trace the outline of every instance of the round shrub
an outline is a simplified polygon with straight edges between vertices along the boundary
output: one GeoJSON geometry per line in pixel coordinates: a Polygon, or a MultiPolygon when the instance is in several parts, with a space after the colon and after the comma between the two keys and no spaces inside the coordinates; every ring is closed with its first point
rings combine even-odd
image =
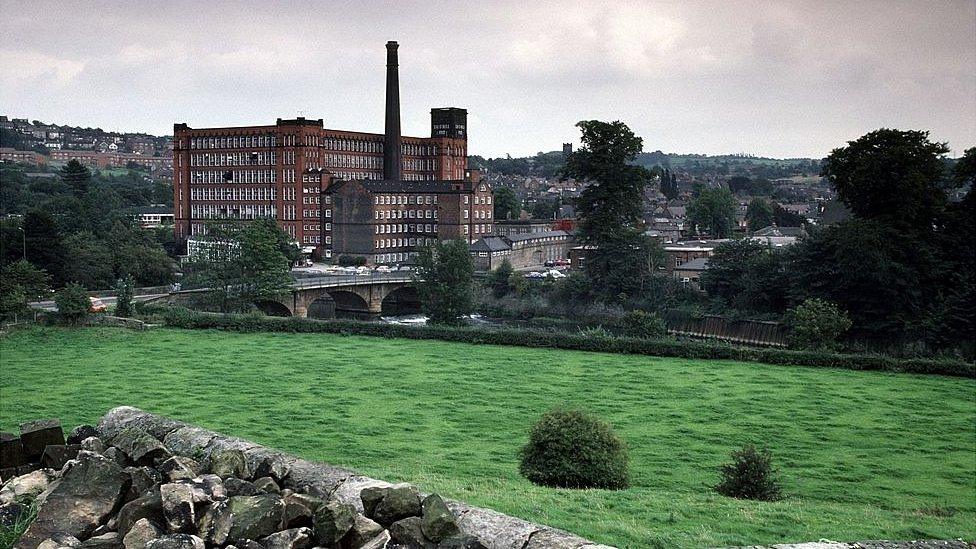
{"type": "Polygon", "coordinates": [[[780,499],[781,495],[781,490],[772,465],[772,457],[768,450],[758,451],[752,444],[731,453],[732,461],[721,466],[721,480],[715,488],[719,493],[733,498],[772,501],[780,499]]]}
{"type": "Polygon", "coordinates": [[[550,487],[622,489],[628,486],[629,479],[627,450],[625,444],[614,432],[610,425],[582,411],[557,409],[545,413],[531,429],[528,442],[521,450],[520,473],[533,483],[550,487]]]}
{"type": "Polygon", "coordinates": [[[838,339],[851,327],[852,323],[848,315],[835,304],[821,299],[812,298],[806,300],[790,311],[792,330],[790,337],[790,342],[794,347],[804,349],[823,349],[828,350],[834,348],[838,339]]]}
{"type": "Polygon", "coordinates": [[[82,323],[87,319],[91,305],[91,302],[84,287],[75,283],[69,283],[55,294],[55,300],[58,310],[58,317],[63,323],[73,325],[82,323]]]}
{"type": "Polygon", "coordinates": [[[628,312],[622,319],[623,329],[622,331],[624,336],[643,338],[658,338],[667,334],[667,327],[664,321],[655,313],[649,313],[638,309],[628,312]]]}

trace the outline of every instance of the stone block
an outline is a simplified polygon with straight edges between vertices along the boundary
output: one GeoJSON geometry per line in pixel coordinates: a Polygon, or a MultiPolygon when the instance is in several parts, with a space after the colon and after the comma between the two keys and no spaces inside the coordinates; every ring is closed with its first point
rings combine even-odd
{"type": "Polygon", "coordinates": [[[42,467],[57,470],[61,470],[68,461],[77,457],[81,448],[81,444],[69,444],[67,445],[50,445],[45,448],[40,461],[42,467]]]}
{"type": "Polygon", "coordinates": [[[22,443],[19,437],[11,433],[4,432],[0,432],[0,469],[6,469],[15,468],[26,464],[27,462],[22,443]]]}
{"type": "Polygon", "coordinates": [[[46,447],[50,445],[62,445],[66,442],[61,424],[58,419],[44,419],[28,422],[20,425],[21,434],[20,438],[27,461],[36,462],[40,459],[46,447]]]}

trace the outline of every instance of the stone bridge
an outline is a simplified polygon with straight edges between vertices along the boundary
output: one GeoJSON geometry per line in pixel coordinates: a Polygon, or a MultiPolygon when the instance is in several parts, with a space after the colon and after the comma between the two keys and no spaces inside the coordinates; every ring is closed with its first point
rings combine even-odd
{"type": "MultiPolygon", "coordinates": [[[[340,317],[369,319],[384,314],[392,315],[420,313],[420,302],[412,276],[408,273],[371,273],[367,275],[346,275],[314,277],[296,280],[291,290],[274,298],[257,301],[253,304],[266,314],[276,316],[293,316],[326,319],[340,317]]],[[[189,290],[176,293],[190,295],[208,290],[189,290]]]]}

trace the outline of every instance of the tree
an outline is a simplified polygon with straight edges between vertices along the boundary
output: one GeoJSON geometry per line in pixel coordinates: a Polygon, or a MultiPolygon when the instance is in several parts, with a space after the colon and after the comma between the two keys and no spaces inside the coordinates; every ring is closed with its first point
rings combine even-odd
{"type": "Polygon", "coordinates": [[[592,120],[577,123],[582,133],[580,149],[568,156],[564,176],[587,182],[576,203],[578,220],[577,241],[588,248],[584,268],[596,292],[612,302],[634,297],[645,277],[640,272],[643,265],[630,259],[647,245],[639,227],[643,192],[652,175],[646,168],[633,164],[636,155],[641,152],[643,141],[619,120],[611,123],[592,120]]]}
{"type": "Polygon", "coordinates": [[[671,172],[669,168],[664,168],[660,175],[660,191],[668,200],[672,200],[678,197],[678,188],[675,174],[671,172]]]}
{"type": "Polygon", "coordinates": [[[529,212],[533,219],[553,219],[558,212],[560,204],[559,199],[540,199],[533,203],[529,209],[529,212]]]}
{"type": "Polygon", "coordinates": [[[854,219],[828,227],[816,229],[789,250],[793,300],[797,302],[813,297],[832,302],[848,312],[853,322],[851,333],[857,339],[894,344],[915,339],[929,301],[926,294],[941,286],[933,269],[919,266],[935,262],[933,245],[877,221],[854,219]]]}
{"type": "Polygon", "coordinates": [[[629,484],[629,458],[626,445],[616,434],[611,426],[597,417],[580,410],[554,409],[543,415],[531,429],[528,441],[520,452],[520,473],[532,482],[539,485],[566,488],[586,488],[625,489],[629,484]]]}
{"type": "Polygon", "coordinates": [[[418,253],[415,279],[424,312],[431,324],[462,325],[464,317],[470,314],[473,308],[472,285],[473,266],[468,245],[465,241],[459,239],[436,243],[423,248],[418,253]]]}
{"type": "Polygon", "coordinates": [[[508,259],[504,259],[499,267],[491,271],[488,276],[487,283],[495,298],[502,298],[510,292],[511,288],[511,278],[515,271],[508,259]]]}
{"type": "Polygon", "coordinates": [[[31,210],[23,218],[22,226],[26,243],[26,255],[29,261],[45,271],[51,276],[52,283],[56,286],[62,285],[66,280],[63,268],[63,259],[64,255],[61,236],[56,223],[52,216],[46,212],[39,210],[31,210]]]}
{"type": "Polygon", "coordinates": [[[242,267],[241,294],[250,302],[273,297],[290,287],[293,281],[290,272],[291,262],[282,250],[282,235],[285,234],[272,219],[262,218],[249,223],[243,230],[240,238],[242,267]]]}
{"type": "Polygon", "coordinates": [[[515,193],[511,188],[505,187],[499,187],[493,190],[494,210],[494,217],[496,221],[511,219],[518,219],[520,214],[521,208],[520,203],[515,193]]]}
{"type": "MultiPolygon", "coordinates": [[[[80,284],[84,287],[92,290],[109,288],[116,276],[113,267],[113,256],[116,248],[110,248],[96,238],[94,234],[89,231],[83,231],[67,237],[64,241],[64,268],[65,278],[80,284]]],[[[125,246],[122,242],[118,246],[125,246]]]]}
{"type": "Polygon", "coordinates": [[[60,178],[72,191],[78,197],[82,197],[88,192],[92,179],[91,171],[78,161],[73,159],[66,164],[60,171],[60,178]]]}
{"type": "Polygon", "coordinates": [[[7,318],[29,312],[29,302],[46,296],[48,287],[48,274],[23,259],[3,266],[0,270],[0,317],[7,318]]]}
{"type": "Polygon", "coordinates": [[[88,316],[91,305],[91,302],[84,287],[75,283],[68,283],[65,287],[58,291],[55,296],[55,300],[58,310],[58,315],[62,322],[71,325],[76,325],[82,323],[88,316]]]}
{"type": "Polygon", "coordinates": [[[757,313],[775,313],[782,312],[790,301],[790,286],[787,268],[787,258],[782,252],[776,251],[761,243],[744,239],[721,244],[716,248],[708,263],[708,269],[701,274],[701,284],[709,296],[725,307],[733,310],[757,313]]]}
{"type": "Polygon", "coordinates": [[[772,206],[773,210],[773,220],[776,225],[780,227],[801,227],[806,224],[806,220],[804,217],[785,208],[778,203],[774,202],[772,206]]]}
{"type": "Polygon", "coordinates": [[[134,285],[132,277],[128,275],[117,281],[115,288],[117,297],[115,315],[121,317],[130,317],[132,314],[132,302],[134,294],[134,285]]]}
{"type": "Polygon", "coordinates": [[[750,231],[755,231],[774,224],[774,212],[772,207],[767,200],[760,198],[754,198],[748,205],[745,217],[750,231]]]}
{"type": "Polygon", "coordinates": [[[944,156],[949,150],[948,144],[929,141],[927,131],[903,131],[891,129],[880,129],[869,133],[843,147],[833,150],[824,162],[821,175],[827,179],[837,192],[839,197],[858,218],[878,221],[903,230],[917,231],[930,228],[935,217],[945,204],[946,196],[940,185],[944,169],[944,156]]]}
{"type": "Polygon", "coordinates": [[[280,230],[273,220],[261,219],[245,224],[215,223],[208,226],[206,236],[201,239],[202,243],[196,256],[191,258],[193,273],[191,279],[210,288],[221,312],[247,311],[256,301],[272,298],[289,288],[293,280],[290,275],[290,263],[279,247],[280,230]]]}
{"type": "Polygon", "coordinates": [[[715,487],[716,491],[726,496],[741,499],[749,499],[765,501],[774,501],[781,498],[781,488],[772,464],[772,457],[769,451],[765,449],[759,451],[753,445],[749,445],[731,453],[732,461],[722,465],[720,470],[721,480],[715,487]]]}
{"type": "Polygon", "coordinates": [[[835,346],[837,341],[851,326],[851,321],[847,314],[838,308],[836,304],[823,300],[814,298],[805,300],[799,305],[790,311],[791,322],[792,326],[791,343],[796,347],[808,349],[831,349],[835,346]]]}
{"type": "Polygon", "coordinates": [[[717,238],[727,238],[731,236],[733,230],[737,205],[730,191],[723,187],[702,188],[699,195],[691,200],[687,208],[687,219],[697,232],[707,234],[717,238]]]}

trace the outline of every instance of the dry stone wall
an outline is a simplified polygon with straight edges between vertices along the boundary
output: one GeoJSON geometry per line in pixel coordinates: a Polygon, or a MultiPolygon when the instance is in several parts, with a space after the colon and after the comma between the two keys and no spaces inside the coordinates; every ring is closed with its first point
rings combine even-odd
{"type": "Polygon", "coordinates": [[[27,511],[27,501],[36,506],[37,516],[14,547],[18,549],[203,549],[214,546],[229,549],[375,549],[390,548],[457,549],[602,549],[607,548],[570,533],[423,492],[410,484],[393,484],[328,464],[307,461],[292,455],[130,407],[119,407],[108,412],[95,427],[78,428],[66,442],[60,424],[51,420],[26,424],[18,440],[8,434],[4,440],[5,459],[15,456],[25,464],[6,470],[0,490],[0,520],[15,520],[27,511]]]}

